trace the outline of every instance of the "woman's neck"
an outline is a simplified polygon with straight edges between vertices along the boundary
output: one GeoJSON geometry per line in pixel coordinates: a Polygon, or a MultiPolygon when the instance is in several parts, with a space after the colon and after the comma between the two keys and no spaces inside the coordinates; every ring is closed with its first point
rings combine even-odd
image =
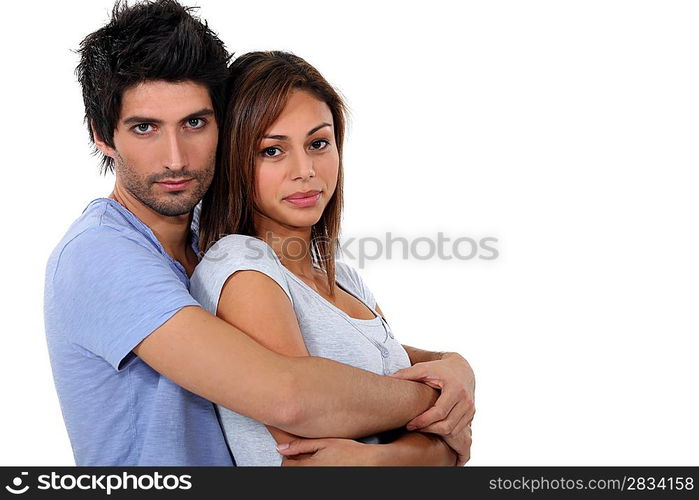
{"type": "Polygon", "coordinates": [[[314,269],[311,248],[311,227],[294,227],[281,224],[261,214],[255,213],[255,220],[256,236],[265,241],[273,250],[285,267],[297,276],[314,279],[316,273],[314,269]]]}

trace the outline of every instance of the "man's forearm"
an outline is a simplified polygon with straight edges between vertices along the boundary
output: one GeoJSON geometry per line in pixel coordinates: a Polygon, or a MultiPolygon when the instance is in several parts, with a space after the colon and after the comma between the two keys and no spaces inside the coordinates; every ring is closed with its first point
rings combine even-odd
{"type": "Polygon", "coordinates": [[[357,438],[404,426],[408,421],[430,408],[439,396],[437,391],[421,383],[396,379],[379,375],[323,358],[315,357],[290,358],[294,412],[288,421],[279,427],[286,431],[300,436],[317,438],[324,437],[336,437],[357,438]]]}

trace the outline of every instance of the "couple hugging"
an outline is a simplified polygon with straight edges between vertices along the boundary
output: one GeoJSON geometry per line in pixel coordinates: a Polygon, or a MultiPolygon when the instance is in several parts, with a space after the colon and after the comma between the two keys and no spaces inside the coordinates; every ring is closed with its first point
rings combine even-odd
{"type": "Polygon", "coordinates": [[[232,59],[217,36],[189,9],[172,0],[115,6],[109,23],[82,40],[77,76],[82,87],[89,136],[102,157],[102,168],[116,175],[111,195],[91,201],[48,258],[45,288],[45,327],[55,384],[77,465],[464,465],[470,456],[475,381],[470,365],[460,354],[430,352],[400,344],[375,299],[355,269],[336,259],[343,200],[342,152],[346,113],[341,97],[314,67],[301,58],[286,52],[254,52],[232,59]]]}

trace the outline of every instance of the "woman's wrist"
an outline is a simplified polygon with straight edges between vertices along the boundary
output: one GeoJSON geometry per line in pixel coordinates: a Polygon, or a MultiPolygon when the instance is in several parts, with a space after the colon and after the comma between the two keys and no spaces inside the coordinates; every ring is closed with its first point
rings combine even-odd
{"type": "Polygon", "coordinates": [[[370,445],[373,447],[375,465],[382,466],[389,466],[410,465],[405,462],[405,447],[398,441],[385,444],[370,445]]]}
{"type": "Polygon", "coordinates": [[[391,443],[375,445],[372,451],[376,465],[383,466],[453,466],[456,462],[456,454],[443,440],[436,436],[415,432],[407,433],[391,443]]]}

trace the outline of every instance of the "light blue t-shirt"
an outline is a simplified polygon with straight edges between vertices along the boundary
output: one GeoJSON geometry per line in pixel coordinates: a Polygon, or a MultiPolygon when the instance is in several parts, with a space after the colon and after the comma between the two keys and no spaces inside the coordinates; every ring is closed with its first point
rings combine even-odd
{"type": "MultiPolygon", "coordinates": [[[[213,404],[177,385],[151,368],[131,351],[147,336],[162,325],[184,306],[200,306],[189,293],[189,279],[182,265],[170,257],[147,226],[116,201],[101,197],[92,201],[70,228],[49,258],[46,271],[44,310],[46,335],[56,389],[77,465],[157,465],[168,466],[233,465],[213,404]]],[[[192,247],[198,252],[196,217],[192,233],[192,247]]]]}

